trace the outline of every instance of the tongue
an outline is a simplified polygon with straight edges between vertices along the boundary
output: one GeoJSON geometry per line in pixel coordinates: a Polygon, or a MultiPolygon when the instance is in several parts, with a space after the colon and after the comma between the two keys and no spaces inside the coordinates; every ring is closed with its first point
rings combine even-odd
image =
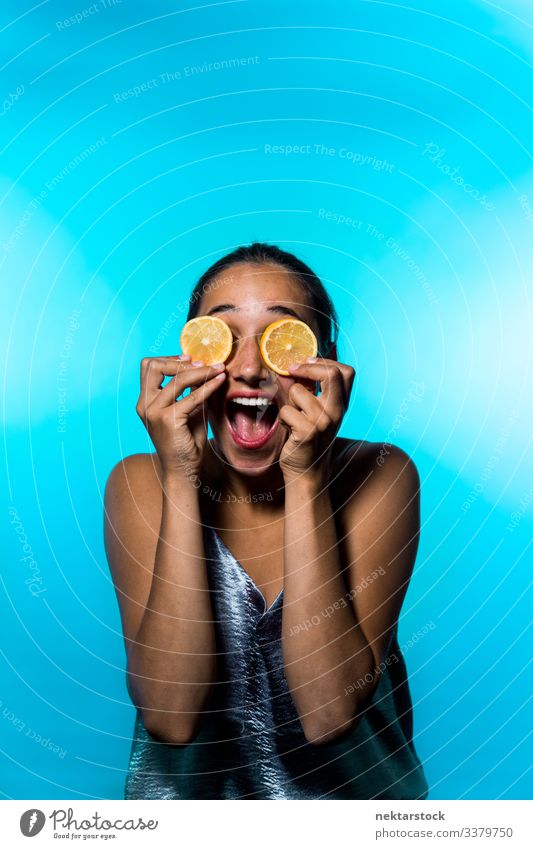
{"type": "Polygon", "coordinates": [[[251,441],[262,438],[270,429],[272,423],[263,410],[258,413],[254,410],[249,411],[240,410],[236,410],[233,419],[233,427],[241,439],[251,441]]]}

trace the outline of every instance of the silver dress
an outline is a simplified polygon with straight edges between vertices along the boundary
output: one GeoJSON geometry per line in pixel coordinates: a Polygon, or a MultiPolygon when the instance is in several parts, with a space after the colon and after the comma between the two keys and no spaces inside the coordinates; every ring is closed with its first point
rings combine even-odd
{"type": "Polygon", "coordinates": [[[170,745],[156,741],[147,731],[137,710],[129,765],[125,785],[125,799],[426,799],[428,792],[427,782],[412,740],[412,705],[405,664],[395,632],[385,670],[365,712],[351,730],[327,744],[311,745],[306,740],[284,676],[281,643],[282,591],[267,610],[263,594],[213,529],[204,526],[204,542],[217,641],[218,663],[217,681],[209,707],[203,714],[197,736],[188,745],[170,745]]]}

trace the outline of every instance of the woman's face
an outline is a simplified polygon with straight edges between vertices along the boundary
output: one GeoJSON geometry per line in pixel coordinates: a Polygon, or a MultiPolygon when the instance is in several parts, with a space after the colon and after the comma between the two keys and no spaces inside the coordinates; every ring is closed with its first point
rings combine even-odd
{"type": "MultiPolygon", "coordinates": [[[[242,474],[259,475],[277,461],[289,431],[278,420],[278,409],[288,402],[288,391],[296,381],[295,377],[278,375],[267,367],[261,356],[259,344],[262,333],[271,322],[286,316],[294,316],[306,322],[318,333],[313,313],[304,291],[294,276],[278,266],[240,263],[229,267],[215,279],[201,299],[198,315],[215,315],[225,321],[231,329],[234,339],[233,349],[225,364],[227,376],[222,385],[209,399],[208,416],[217,449],[231,466],[242,474]],[[260,397],[271,403],[253,401],[260,397]]],[[[314,392],[314,383],[308,380],[298,379],[303,384],[314,392]]]]}

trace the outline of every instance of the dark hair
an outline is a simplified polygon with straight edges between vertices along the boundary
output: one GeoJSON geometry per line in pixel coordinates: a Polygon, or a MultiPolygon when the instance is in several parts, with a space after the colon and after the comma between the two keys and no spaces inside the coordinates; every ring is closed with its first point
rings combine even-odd
{"type": "Polygon", "coordinates": [[[291,253],[285,251],[274,245],[259,242],[255,242],[248,246],[241,246],[218,260],[205,271],[196,284],[190,296],[187,320],[196,317],[202,296],[210,289],[213,281],[219,274],[230,266],[241,263],[275,264],[294,274],[305,293],[309,296],[318,328],[319,355],[326,356],[332,343],[336,343],[339,330],[339,323],[337,313],[330,297],[319,278],[306,264],[291,253]]]}

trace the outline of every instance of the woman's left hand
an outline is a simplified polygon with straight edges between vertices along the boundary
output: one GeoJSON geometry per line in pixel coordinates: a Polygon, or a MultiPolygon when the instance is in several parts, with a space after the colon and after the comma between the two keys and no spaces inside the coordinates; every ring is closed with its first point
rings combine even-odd
{"type": "Polygon", "coordinates": [[[301,383],[296,382],[291,386],[288,395],[290,401],[279,410],[280,421],[289,429],[289,437],[282,449],[279,461],[286,482],[307,473],[323,479],[329,467],[333,442],[347,408],[356,371],[351,366],[329,359],[316,357],[313,362],[305,362],[289,368],[291,375],[297,379],[320,382],[320,396],[315,395],[301,383]]]}

